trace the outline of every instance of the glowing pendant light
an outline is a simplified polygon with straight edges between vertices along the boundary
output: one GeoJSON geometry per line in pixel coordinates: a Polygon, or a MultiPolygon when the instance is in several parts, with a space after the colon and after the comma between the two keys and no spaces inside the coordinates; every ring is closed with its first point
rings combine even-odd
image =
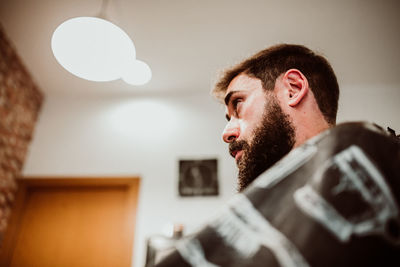
{"type": "Polygon", "coordinates": [[[101,82],[112,81],[121,78],[126,82],[133,85],[142,85],[150,81],[151,77],[151,68],[144,62],[136,59],[136,53],[134,43],[124,31],[109,21],[95,17],[77,17],[68,20],[59,25],[53,34],[51,42],[53,53],[58,62],[68,71],[77,76],[84,79],[101,82]]]}

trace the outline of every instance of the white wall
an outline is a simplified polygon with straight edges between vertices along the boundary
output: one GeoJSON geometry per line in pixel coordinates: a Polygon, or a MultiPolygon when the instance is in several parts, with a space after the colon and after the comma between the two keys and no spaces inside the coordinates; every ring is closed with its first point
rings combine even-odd
{"type": "Polygon", "coordinates": [[[143,266],[145,258],[145,237],[155,233],[163,233],[168,225],[174,222],[183,223],[189,232],[195,230],[221,206],[235,191],[236,176],[234,163],[227,152],[227,148],[222,141],[221,135],[225,122],[223,108],[206,93],[197,95],[166,97],[142,97],[86,98],[59,96],[47,96],[36,130],[24,170],[26,176],[40,175],[49,176],[141,176],[141,183],[135,242],[134,259],[134,266],[143,266]],[[178,175],[178,159],[219,158],[220,197],[179,198],[177,189],[178,175]]]}
{"type": "Polygon", "coordinates": [[[389,127],[395,130],[397,134],[400,134],[400,86],[397,84],[368,84],[364,85],[361,84],[357,85],[342,85],[340,89],[340,96],[338,116],[338,122],[355,121],[362,120],[376,123],[384,128],[389,127]]]}
{"type": "MultiPolygon", "coordinates": [[[[227,146],[222,142],[221,133],[225,124],[223,108],[207,94],[184,95],[149,97],[86,98],[59,96],[47,96],[24,170],[24,175],[73,176],[133,176],[138,175],[142,178],[135,238],[134,263],[136,267],[143,266],[145,253],[144,238],[155,233],[161,233],[169,223],[176,222],[184,223],[190,232],[196,229],[220,207],[234,193],[236,174],[234,162],[227,153],[227,146]],[[219,158],[220,197],[179,198],[177,190],[178,166],[178,159],[213,157],[219,158]]],[[[399,110],[400,88],[394,85],[365,86],[361,85],[342,85],[338,121],[359,120],[368,120],[400,130],[399,110]]]]}

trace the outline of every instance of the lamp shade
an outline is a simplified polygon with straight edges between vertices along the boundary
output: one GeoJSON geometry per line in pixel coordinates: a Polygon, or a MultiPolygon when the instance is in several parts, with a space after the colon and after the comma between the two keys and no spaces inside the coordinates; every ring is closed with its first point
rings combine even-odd
{"type": "Polygon", "coordinates": [[[86,80],[102,82],[110,81],[122,78],[130,84],[140,85],[149,81],[151,77],[151,71],[148,65],[142,61],[137,61],[135,47],[133,42],[130,38],[121,28],[106,20],[95,17],[77,17],[68,20],[59,25],[54,32],[51,42],[53,53],[56,59],[66,70],[75,75],[86,80]]]}

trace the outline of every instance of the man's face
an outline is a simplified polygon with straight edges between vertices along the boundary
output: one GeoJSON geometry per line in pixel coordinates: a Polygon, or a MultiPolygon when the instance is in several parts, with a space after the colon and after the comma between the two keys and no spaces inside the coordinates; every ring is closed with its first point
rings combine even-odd
{"type": "Polygon", "coordinates": [[[226,108],[226,115],[228,122],[224,130],[223,137],[224,141],[229,143],[229,152],[235,158],[239,171],[239,191],[241,191],[259,175],[279,160],[291,150],[295,141],[295,135],[293,126],[290,121],[289,116],[283,112],[273,92],[264,90],[259,79],[250,77],[244,74],[241,74],[234,78],[228,87],[225,98],[226,108]]]}

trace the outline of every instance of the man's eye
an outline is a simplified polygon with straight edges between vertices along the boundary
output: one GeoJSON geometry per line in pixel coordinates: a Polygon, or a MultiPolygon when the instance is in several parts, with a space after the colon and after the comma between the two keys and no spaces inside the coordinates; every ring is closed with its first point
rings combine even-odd
{"type": "Polygon", "coordinates": [[[233,109],[236,111],[234,112],[238,112],[239,106],[242,101],[242,100],[241,98],[237,98],[233,100],[232,103],[233,109]]]}

